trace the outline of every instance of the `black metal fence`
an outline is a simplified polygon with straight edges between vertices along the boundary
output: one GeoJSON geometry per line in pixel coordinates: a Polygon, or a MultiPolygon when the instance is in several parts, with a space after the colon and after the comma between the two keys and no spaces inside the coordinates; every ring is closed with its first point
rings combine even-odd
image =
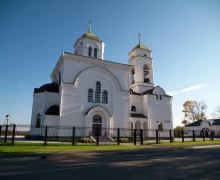
{"type": "Polygon", "coordinates": [[[34,145],[38,144],[45,145],[49,144],[56,145],[120,145],[135,145],[158,144],[164,142],[171,143],[175,141],[180,142],[201,140],[202,141],[219,139],[219,135],[213,132],[209,133],[205,131],[201,131],[191,130],[185,131],[183,130],[178,133],[176,133],[172,130],[143,129],[138,129],[114,128],[107,128],[75,127],[71,127],[67,126],[63,127],[59,126],[42,126],[38,127],[29,125],[0,125],[0,143],[8,143],[14,145],[14,143],[19,144],[25,144],[34,145]]]}

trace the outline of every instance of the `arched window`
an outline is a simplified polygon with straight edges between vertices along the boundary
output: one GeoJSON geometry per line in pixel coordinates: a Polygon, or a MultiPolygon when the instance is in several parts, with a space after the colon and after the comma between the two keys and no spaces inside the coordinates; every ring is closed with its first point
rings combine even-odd
{"type": "Polygon", "coordinates": [[[102,97],[102,102],[106,104],[108,103],[108,94],[106,90],[104,92],[103,90],[102,97]]]}
{"type": "Polygon", "coordinates": [[[97,114],[93,116],[93,123],[102,123],[102,117],[99,115],[97,114]]]}
{"type": "Polygon", "coordinates": [[[37,115],[36,124],[36,128],[40,128],[41,120],[41,114],[39,112],[37,115]]]}
{"type": "Polygon", "coordinates": [[[136,112],[136,108],[137,107],[133,106],[131,107],[131,111],[132,111],[136,112]]]}
{"type": "Polygon", "coordinates": [[[94,90],[90,89],[88,91],[88,102],[93,102],[93,91],[94,90]]]}
{"type": "Polygon", "coordinates": [[[91,56],[92,54],[92,49],[93,48],[89,47],[88,54],[88,56],[91,56]]]}
{"type": "Polygon", "coordinates": [[[133,67],[131,71],[131,84],[134,84],[135,82],[135,68],[133,67]]]}
{"type": "Polygon", "coordinates": [[[100,94],[101,90],[101,84],[98,80],[96,83],[96,92],[99,92],[100,94]]]}
{"type": "Polygon", "coordinates": [[[94,57],[97,58],[97,48],[95,48],[94,51],[94,57]]]}
{"type": "Polygon", "coordinates": [[[149,73],[149,69],[147,65],[145,64],[143,67],[144,83],[150,83],[149,73]]]}
{"type": "Polygon", "coordinates": [[[96,87],[95,98],[95,102],[100,102],[100,96],[101,88],[101,84],[98,80],[96,83],[96,87]]]}
{"type": "Polygon", "coordinates": [[[162,100],[162,95],[160,95],[160,100],[162,100]]]}

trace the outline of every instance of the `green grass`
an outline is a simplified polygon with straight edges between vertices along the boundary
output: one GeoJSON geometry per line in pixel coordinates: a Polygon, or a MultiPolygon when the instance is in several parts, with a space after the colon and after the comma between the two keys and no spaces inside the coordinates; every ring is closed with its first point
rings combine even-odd
{"type": "Polygon", "coordinates": [[[146,146],[142,146],[124,145],[119,145],[121,146],[115,145],[102,145],[98,146],[90,145],[80,146],[62,145],[45,145],[47,146],[41,145],[32,145],[25,143],[27,144],[22,143],[24,144],[15,144],[14,146],[10,145],[8,145],[0,144],[0,154],[17,154],[40,153],[51,153],[69,151],[86,151],[105,150],[111,150],[130,149],[142,149],[148,147],[146,146]]]}
{"type": "Polygon", "coordinates": [[[102,145],[98,146],[92,145],[71,146],[70,144],[58,144],[54,145],[50,144],[45,146],[41,144],[21,143],[15,142],[14,146],[11,145],[11,143],[6,143],[0,142],[0,154],[18,154],[39,153],[52,153],[59,152],[80,151],[86,151],[107,150],[118,150],[127,149],[131,150],[140,149],[144,149],[149,148],[153,146],[183,146],[204,145],[213,145],[220,144],[220,140],[216,140],[212,141],[207,141],[183,142],[172,142],[174,143],[164,142],[157,144],[153,143],[141,146],[139,145],[136,146],[132,145],[119,145],[121,146],[115,145],[102,145]]]}

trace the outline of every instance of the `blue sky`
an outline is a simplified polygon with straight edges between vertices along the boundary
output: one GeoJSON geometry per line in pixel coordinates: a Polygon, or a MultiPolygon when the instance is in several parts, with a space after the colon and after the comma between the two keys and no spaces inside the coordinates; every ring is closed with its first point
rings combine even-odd
{"type": "Polygon", "coordinates": [[[181,125],[182,113],[182,104],[187,100],[204,100],[208,106],[208,115],[218,106],[220,106],[220,73],[219,69],[220,65],[220,0],[160,0],[130,0],[123,1],[113,0],[109,1],[95,0],[94,1],[84,0],[77,1],[67,0],[58,1],[54,0],[42,1],[44,0],[32,1],[24,0],[20,1],[16,0],[0,0],[0,63],[1,81],[0,96],[0,124],[5,123],[5,115],[9,113],[11,116],[10,122],[18,124],[30,123],[33,99],[33,89],[51,81],[49,77],[62,51],[73,52],[73,46],[78,37],[87,32],[88,26],[88,21],[92,19],[92,32],[105,42],[105,52],[104,57],[106,60],[124,63],[128,63],[128,54],[133,47],[137,45],[138,41],[138,34],[142,33],[141,40],[143,44],[153,51],[154,67],[154,83],[164,88],[166,92],[173,95],[173,106],[174,126],[181,125]]]}

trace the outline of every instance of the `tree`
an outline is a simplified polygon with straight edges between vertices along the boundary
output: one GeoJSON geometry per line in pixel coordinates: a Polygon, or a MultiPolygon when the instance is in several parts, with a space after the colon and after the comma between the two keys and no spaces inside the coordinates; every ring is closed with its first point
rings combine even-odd
{"type": "Polygon", "coordinates": [[[215,111],[211,113],[211,114],[213,118],[213,119],[217,119],[220,118],[220,106],[217,106],[215,110],[213,110],[215,111]]]}
{"type": "Polygon", "coordinates": [[[177,138],[181,138],[182,137],[182,133],[183,127],[179,126],[178,125],[175,129],[174,127],[174,137],[177,138]]]}
{"type": "Polygon", "coordinates": [[[182,124],[186,125],[190,123],[192,123],[198,120],[203,120],[207,119],[206,113],[207,107],[206,103],[203,101],[198,101],[192,100],[194,101],[188,100],[187,101],[183,103],[183,108],[185,108],[181,111],[184,113],[184,118],[182,122],[182,124]]]}

